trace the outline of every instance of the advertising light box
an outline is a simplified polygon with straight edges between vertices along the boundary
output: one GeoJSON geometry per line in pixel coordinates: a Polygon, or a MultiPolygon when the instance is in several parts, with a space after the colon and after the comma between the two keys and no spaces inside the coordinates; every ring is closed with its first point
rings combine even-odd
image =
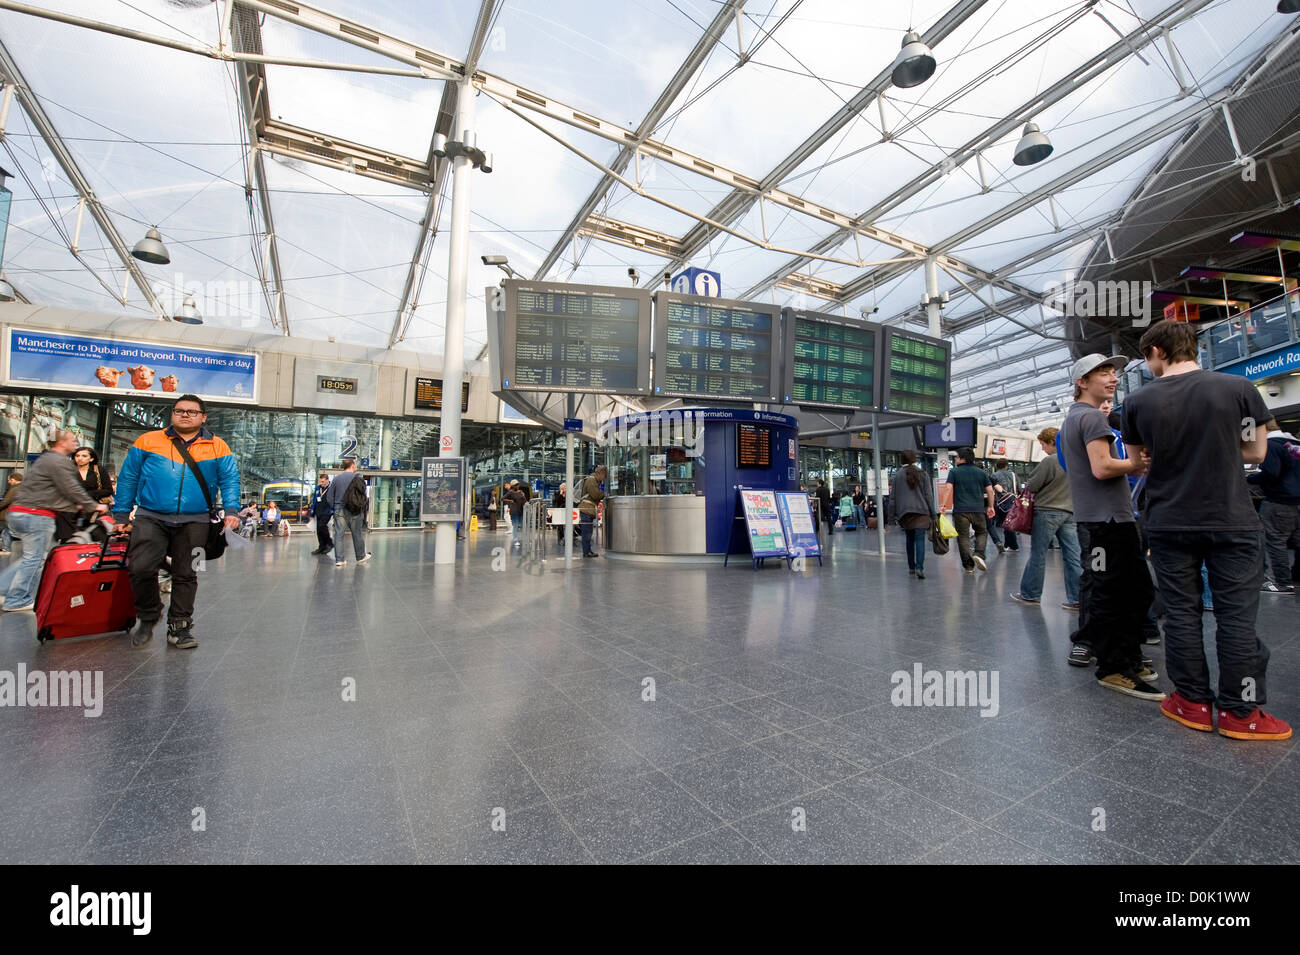
{"type": "Polygon", "coordinates": [[[622,394],[633,395],[649,393],[651,305],[650,292],[628,287],[604,287],[512,280],[504,283],[504,319],[501,346],[501,382],[503,390],[622,394]]]}
{"type": "Polygon", "coordinates": [[[869,411],[879,411],[879,357],[883,327],[875,324],[806,310],[785,309],[785,372],[784,395],[785,403],[803,406],[869,411]]]}
{"type": "Polygon", "coordinates": [[[654,395],[724,401],[778,402],[782,357],[780,309],[774,305],[663,292],[654,295],[655,362],[654,367],[654,395]]]}

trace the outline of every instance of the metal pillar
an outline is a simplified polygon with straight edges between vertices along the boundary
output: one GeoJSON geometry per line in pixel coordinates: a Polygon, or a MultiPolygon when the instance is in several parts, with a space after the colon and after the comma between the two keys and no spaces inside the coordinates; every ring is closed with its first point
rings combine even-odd
{"type": "Polygon", "coordinates": [[[1277,249],[1279,263],[1279,273],[1282,278],[1283,299],[1288,323],[1290,341],[1296,341],[1298,336],[1297,318],[1291,302],[1292,290],[1285,269],[1285,261],[1280,244],[1277,249]]]}
{"type": "Polygon", "coordinates": [[[885,527],[885,516],[883,504],[883,490],[880,444],[880,434],[878,428],[878,415],[873,414],[871,435],[874,473],[878,539],[880,556],[884,558],[886,554],[885,527]]]}
{"type": "MultiPolygon", "coordinates": [[[[468,274],[471,179],[474,167],[470,157],[462,152],[453,159],[453,181],[443,374],[443,394],[453,396],[442,403],[440,427],[440,457],[459,456],[461,441],[461,404],[459,399],[465,372],[464,351],[464,332],[468,274]]],[[[476,93],[467,77],[460,82],[457,100],[456,133],[462,141],[468,140],[475,116],[476,93]]],[[[435,564],[454,563],[456,552],[456,522],[442,522],[436,527],[435,564]]]]}
{"type": "MultiPolygon", "coordinates": [[[[575,485],[575,438],[573,432],[565,431],[565,476],[567,493],[565,501],[563,521],[564,533],[564,565],[566,570],[572,569],[573,551],[573,532],[572,515],[577,496],[575,485]]],[[[566,396],[566,416],[571,418],[576,416],[576,400],[572,393],[566,396]]]]}
{"type": "Polygon", "coordinates": [[[935,256],[931,255],[925,259],[926,306],[928,327],[927,331],[930,336],[936,338],[940,337],[940,326],[941,304],[939,300],[937,265],[935,256]]]}

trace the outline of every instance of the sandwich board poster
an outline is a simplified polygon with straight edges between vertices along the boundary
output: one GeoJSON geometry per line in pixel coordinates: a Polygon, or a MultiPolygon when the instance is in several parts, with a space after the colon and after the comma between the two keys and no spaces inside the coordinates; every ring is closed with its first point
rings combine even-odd
{"type": "Polygon", "coordinates": [[[776,496],[787,543],[791,553],[800,552],[806,556],[820,556],[819,543],[807,493],[800,492],[777,492],[776,496]]]}
{"type": "Polygon", "coordinates": [[[257,404],[257,358],[255,354],[183,347],[174,344],[139,342],[10,327],[4,339],[3,371],[6,384],[77,392],[88,398],[106,394],[125,397],[155,396],[169,398],[189,393],[210,401],[257,404]]]}
{"type": "Polygon", "coordinates": [[[466,459],[459,457],[423,457],[421,461],[421,499],[420,521],[425,522],[445,522],[460,521],[464,519],[464,503],[466,499],[466,459]]]}
{"type": "Polygon", "coordinates": [[[768,489],[740,489],[741,498],[752,556],[756,559],[771,556],[785,556],[787,552],[786,542],[777,506],[775,491],[768,489]]]}

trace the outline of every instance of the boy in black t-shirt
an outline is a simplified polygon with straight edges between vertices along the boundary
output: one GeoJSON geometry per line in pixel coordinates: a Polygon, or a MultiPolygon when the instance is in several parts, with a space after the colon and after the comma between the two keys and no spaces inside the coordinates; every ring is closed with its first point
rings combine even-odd
{"type": "Polygon", "coordinates": [[[1156,379],[1125,400],[1122,436],[1131,458],[1143,457],[1151,462],[1146,484],[1146,531],[1166,615],[1166,665],[1176,690],[1161,704],[1164,714],[1191,729],[1213,731],[1212,703],[1219,711],[1218,729],[1221,735],[1244,740],[1283,740],[1292,736],[1291,726],[1259,709],[1266,700],[1265,673],[1270,652],[1257,636],[1255,626],[1264,572],[1262,530],[1243,476],[1242,463],[1261,463],[1267,452],[1267,432],[1276,425],[1258,392],[1246,378],[1201,370],[1197,362],[1196,332],[1185,323],[1162,321],[1144,333],[1139,345],[1156,379]],[[1202,635],[1200,566],[1207,566],[1214,605],[1219,676],[1218,694],[1211,689],[1202,635]]]}

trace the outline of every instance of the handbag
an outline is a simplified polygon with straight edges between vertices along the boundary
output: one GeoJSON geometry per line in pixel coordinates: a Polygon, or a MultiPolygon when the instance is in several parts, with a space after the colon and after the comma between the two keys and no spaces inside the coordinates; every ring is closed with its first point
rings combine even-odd
{"type": "Polygon", "coordinates": [[[227,542],[224,535],[224,523],[217,515],[213,506],[213,498],[204,476],[183,442],[177,437],[172,437],[172,443],[198,481],[208,508],[210,520],[207,537],[204,545],[205,559],[216,560],[222,556],[227,546],[227,542]]]}
{"type": "Polygon", "coordinates": [[[1004,530],[1016,533],[1031,534],[1033,525],[1034,500],[1035,494],[1029,491],[1022,491],[1020,495],[1016,498],[1013,506],[1005,518],[1003,526],[1004,530]]]}
{"type": "Polygon", "coordinates": [[[1012,508],[1017,498],[1012,492],[1004,491],[995,495],[994,506],[995,510],[1002,515],[1006,515],[1012,508]]]}
{"type": "Polygon", "coordinates": [[[947,554],[950,548],[948,541],[942,534],[937,521],[932,524],[930,531],[930,537],[933,551],[935,555],[941,556],[947,554]]]}
{"type": "Polygon", "coordinates": [[[938,523],[939,531],[942,537],[946,539],[952,539],[958,536],[956,528],[948,514],[943,513],[939,515],[938,523]]]}

